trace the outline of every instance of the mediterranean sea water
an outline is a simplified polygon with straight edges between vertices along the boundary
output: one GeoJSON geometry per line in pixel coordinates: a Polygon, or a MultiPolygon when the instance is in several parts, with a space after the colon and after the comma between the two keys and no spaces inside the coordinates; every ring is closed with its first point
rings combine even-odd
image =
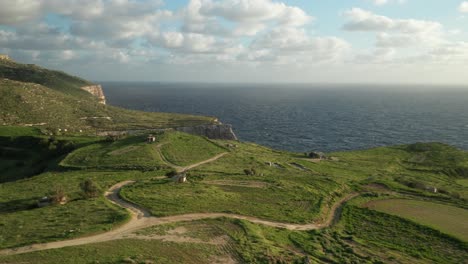
{"type": "Polygon", "coordinates": [[[299,152],[314,150],[328,152],[334,151],[362,149],[380,146],[421,142],[443,142],[468,150],[468,87],[386,86],[279,84],[270,85],[262,84],[138,83],[102,83],[109,104],[137,110],[182,113],[216,116],[224,123],[232,124],[235,132],[240,140],[254,142],[274,148],[299,152]]]}

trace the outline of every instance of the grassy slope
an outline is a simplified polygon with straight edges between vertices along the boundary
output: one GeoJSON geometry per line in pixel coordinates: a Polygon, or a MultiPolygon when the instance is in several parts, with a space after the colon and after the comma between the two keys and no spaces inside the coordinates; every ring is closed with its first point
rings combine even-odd
{"type": "MultiPolygon", "coordinates": [[[[453,167],[461,168],[465,163],[465,153],[444,145],[437,145],[423,153],[430,157],[435,157],[436,165],[423,171],[412,169],[420,165],[421,159],[415,164],[408,165],[407,161],[421,152],[402,146],[333,154],[340,160],[314,163],[297,154],[272,150],[253,144],[236,143],[239,147],[230,149],[230,153],[217,161],[199,167],[190,172],[189,183],[181,185],[153,178],[166,172],[158,171],[144,173],[133,171],[118,171],[118,165],[125,161],[124,156],[132,157],[131,153],[141,147],[154,147],[161,142],[150,144],[140,142],[145,138],[131,137],[121,141],[96,145],[97,149],[82,148],[69,155],[68,161],[84,156],[97,163],[100,158],[110,158],[107,171],[85,171],[86,166],[93,167],[93,163],[81,163],[84,169],[74,172],[48,173],[25,180],[0,185],[0,226],[0,248],[27,244],[33,241],[50,241],[102,231],[124,221],[126,214],[121,210],[110,205],[101,198],[86,200],[80,199],[78,184],[86,178],[92,178],[104,188],[124,179],[138,179],[138,183],[123,190],[123,195],[153,211],[156,215],[206,211],[227,211],[287,222],[309,222],[325,214],[327,208],[343,194],[350,191],[349,187],[372,182],[383,182],[395,190],[407,195],[416,195],[431,199],[443,200],[458,206],[463,206],[463,197],[453,197],[450,193],[434,194],[404,185],[401,176],[406,180],[419,180],[431,185],[443,183],[449,192],[459,192],[464,195],[464,189],[457,182],[464,178],[462,173],[455,174],[446,168],[453,167]],[[37,199],[49,191],[56,184],[63,185],[72,200],[68,205],[31,209],[37,199]],[[308,167],[311,171],[302,171],[290,165],[293,161],[308,167]],[[247,168],[256,168],[257,176],[247,176],[242,171],[247,168]],[[284,169],[267,166],[266,161],[280,163],[284,169]],[[89,215],[87,219],[76,217],[84,211],[89,215]]],[[[301,261],[306,253],[315,261],[374,263],[378,260],[399,261],[405,263],[428,263],[446,258],[448,263],[455,263],[466,254],[465,244],[434,230],[399,218],[350,206],[345,210],[344,219],[339,227],[315,232],[294,232],[255,225],[244,221],[224,220],[220,223],[207,221],[210,226],[223,230],[234,242],[228,246],[230,254],[246,262],[257,263],[266,263],[270,260],[301,261]],[[399,235],[398,240],[386,240],[379,235],[396,231],[399,235]],[[414,251],[407,248],[424,242],[424,247],[414,251]],[[437,248],[436,252],[427,248],[437,248]],[[361,233],[352,230],[365,230],[361,233]]],[[[38,258],[45,263],[50,263],[64,256],[73,257],[93,249],[101,253],[89,259],[113,262],[138,252],[138,259],[151,258],[150,247],[157,252],[165,246],[159,242],[152,242],[144,246],[131,240],[125,240],[60,250],[36,253],[0,259],[16,261],[38,258]],[[52,252],[49,259],[47,252],[52,252]]],[[[198,150],[185,157],[186,162],[194,162],[199,159],[198,154],[213,143],[185,134],[184,140],[194,138],[187,143],[199,146],[198,150]]],[[[201,245],[170,244],[176,251],[187,252],[201,245]]],[[[183,150],[177,136],[158,136],[159,140],[174,140],[175,150],[183,150]]],[[[204,247],[206,254],[217,254],[219,248],[204,247]]],[[[207,235],[194,231],[194,236],[203,237],[207,235]]],[[[160,253],[172,259],[172,254],[160,253]]],[[[136,159],[142,151],[135,151],[136,159]]],[[[218,140],[219,145],[228,144],[218,140]]]]}
{"type": "Polygon", "coordinates": [[[159,143],[164,144],[161,147],[161,153],[165,158],[168,161],[173,164],[181,166],[185,166],[208,159],[216,155],[226,151],[227,150],[202,137],[196,137],[183,133],[175,132],[173,133],[165,133],[159,141],[159,143]]]}
{"type": "Polygon", "coordinates": [[[75,264],[96,263],[159,263],[163,264],[170,263],[188,263],[193,264],[208,263],[222,252],[213,245],[186,243],[180,243],[156,241],[135,240],[125,239],[96,244],[68,248],[64,249],[48,250],[40,252],[29,253],[7,257],[0,257],[0,263],[30,263],[43,264],[48,263],[52,264],[59,263],[71,263],[75,264]]]}
{"type": "Polygon", "coordinates": [[[0,136],[0,182],[12,181],[36,175],[48,170],[52,170],[57,169],[58,163],[65,155],[74,149],[84,146],[93,142],[102,140],[101,138],[89,137],[57,137],[35,136],[30,136],[33,132],[38,132],[32,128],[20,127],[19,129],[15,128],[4,130],[0,129],[2,136],[0,136]],[[23,131],[25,136],[20,136],[23,131]]]}
{"type": "Polygon", "coordinates": [[[150,144],[146,143],[146,137],[136,136],[138,137],[131,137],[115,142],[104,142],[92,145],[76,150],[65,158],[61,163],[62,166],[82,168],[100,168],[123,169],[133,169],[137,168],[150,169],[155,169],[166,166],[161,159],[155,148],[155,144],[150,144]]]}
{"type": "Polygon", "coordinates": [[[0,96],[2,100],[0,107],[0,124],[17,125],[47,123],[43,126],[53,131],[58,128],[67,129],[75,133],[79,130],[89,130],[93,131],[92,128],[103,130],[145,129],[197,125],[202,124],[211,123],[212,118],[206,117],[176,114],[162,113],[153,113],[134,111],[100,104],[92,98],[88,97],[79,97],[72,95],[63,93],[37,84],[20,82],[3,79],[0,82],[0,96]]]}
{"type": "Polygon", "coordinates": [[[246,221],[226,219],[225,218],[186,222],[157,226],[135,232],[158,240],[123,240],[62,249],[50,250],[7,257],[0,257],[1,262],[12,263],[19,262],[52,263],[61,262],[68,263],[71,258],[77,263],[97,262],[102,263],[124,263],[133,260],[137,263],[143,263],[146,259],[159,263],[213,263],[216,257],[230,255],[232,259],[242,263],[305,263],[306,256],[313,263],[462,263],[466,254],[462,245],[442,235],[410,223],[402,222],[397,218],[387,219],[381,215],[375,216],[372,211],[345,212],[348,231],[342,231],[340,227],[318,231],[305,232],[291,231],[254,224],[246,221]],[[384,236],[385,232],[392,232],[390,225],[396,225],[407,232],[398,235],[399,243],[409,248],[395,247],[390,238],[384,236]],[[165,235],[179,240],[194,239],[194,241],[174,243],[160,241],[165,235]],[[363,234],[353,233],[358,228],[363,228],[363,234]],[[371,221],[379,222],[379,225],[368,227],[371,221]],[[379,242],[373,235],[380,233],[382,238],[379,242]],[[204,244],[216,240],[216,245],[204,244]],[[363,227],[357,222],[362,218],[363,227]]]}
{"type": "Polygon", "coordinates": [[[80,87],[85,86],[92,85],[92,83],[78,77],[67,74],[63,72],[50,70],[34,65],[17,63],[13,61],[0,60],[0,78],[14,80],[21,82],[34,83],[39,84],[64,93],[82,97],[90,97],[88,93],[79,89],[80,87]]]}
{"type": "Polygon", "coordinates": [[[2,101],[0,108],[0,125],[17,125],[47,123],[44,127],[54,130],[60,128],[74,130],[89,130],[93,128],[107,130],[144,129],[151,128],[161,128],[196,125],[212,123],[215,118],[189,115],[162,113],[150,113],[130,110],[99,104],[97,99],[87,92],[80,89],[80,87],[93,84],[85,80],[62,72],[49,70],[33,65],[20,64],[12,61],[0,61],[0,97],[2,101]]]}
{"type": "Polygon", "coordinates": [[[466,222],[468,218],[468,210],[460,208],[432,202],[414,200],[398,199],[392,199],[388,200],[382,200],[369,202],[365,206],[371,209],[399,216],[434,228],[468,242],[468,226],[466,222]]]}
{"type": "MultiPolygon", "coordinates": [[[[234,149],[227,155],[214,162],[203,165],[191,171],[188,184],[180,185],[168,180],[159,180],[145,181],[123,189],[122,195],[131,200],[149,209],[156,215],[166,215],[199,212],[228,212],[249,215],[279,221],[305,223],[321,217],[335,200],[346,191],[346,187],[336,182],[329,177],[308,171],[301,171],[287,164],[297,160],[296,154],[274,151],[252,144],[237,143],[238,147],[234,149]],[[254,176],[248,176],[244,174],[243,169],[255,168],[258,173],[254,176]],[[285,168],[281,169],[268,166],[265,161],[281,163],[285,168]],[[248,182],[253,182],[255,186],[250,186],[248,182]]],[[[191,159],[197,159],[196,155],[191,159]]]]}
{"type": "Polygon", "coordinates": [[[371,210],[352,206],[346,206],[343,212],[344,221],[342,223],[342,229],[344,233],[350,236],[349,238],[359,245],[369,247],[377,252],[382,250],[387,251],[394,251],[411,256],[417,259],[423,259],[437,263],[462,263],[468,256],[468,244],[441,233],[440,232],[397,217],[371,210]]]}
{"type": "Polygon", "coordinates": [[[82,198],[79,184],[86,179],[92,179],[104,190],[116,183],[124,180],[149,178],[162,175],[164,171],[142,173],[137,171],[118,172],[112,171],[70,171],[72,172],[45,173],[32,178],[13,182],[0,184],[0,248],[13,247],[33,243],[66,239],[96,232],[101,232],[125,221],[127,216],[126,211],[110,203],[102,197],[87,200],[82,198]],[[38,199],[51,192],[56,186],[60,186],[64,189],[69,201],[65,206],[50,206],[42,208],[37,208],[36,203],[38,199]]]}
{"type": "Polygon", "coordinates": [[[141,168],[150,169],[160,167],[167,167],[173,164],[180,166],[193,164],[210,158],[227,150],[204,138],[173,131],[156,133],[157,141],[148,145],[146,141],[146,136],[132,136],[116,142],[104,142],[79,149],[66,157],[60,165],[72,167],[130,168],[141,168]],[[169,162],[167,165],[165,161],[169,162]]]}

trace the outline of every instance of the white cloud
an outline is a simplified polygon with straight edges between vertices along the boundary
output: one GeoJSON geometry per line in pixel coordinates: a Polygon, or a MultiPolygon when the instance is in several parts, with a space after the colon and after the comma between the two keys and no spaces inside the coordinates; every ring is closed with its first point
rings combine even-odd
{"type": "Polygon", "coordinates": [[[406,3],[406,0],[371,0],[374,4],[380,6],[388,4],[392,2],[395,2],[401,4],[406,3]]]}
{"type": "Polygon", "coordinates": [[[358,8],[353,8],[345,13],[345,16],[350,20],[342,27],[346,30],[351,31],[396,31],[404,33],[415,33],[431,31],[432,32],[437,31],[442,29],[442,25],[438,22],[412,19],[392,19],[388,17],[374,14],[375,13],[358,8]]]}
{"type": "Polygon", "coordinates": [[[395,19],[375,14],[369,11],[357,8],[354,8],[344,13],[348,21],[343,27],[344,30],[350,31],[377,32],[377,38],[376,42],[377,46],[389,48],[394,47],[400,47],[419,46],[432,47],[440,44],[444,42],[444,36],[445,32],[443,26],[439,22],[423,20],[409,19],[395,19]]]}
{"type": "Polygon", "coordinates": [[[41,4],[39,0],[19,0],[15,1],[4,1],[0,2],[0,24],[12,25],[21,23],[33,20],[37,18],[40,14],[41,8],[41,4]]]}
{"type": "Polygon", "coordinates": [[[466,1],[462,2],[459,6],[459,12],[464,13],[468,13],[468,1],[466,1]]]}
{"type": "Polygon", "coordinates": [[[312,21],[313,17],[309,16],[300,8],[269,0],[224,0],[220,1],[206,0],[191,0],[182,15],[185,22],[183,28],[186,31],[196,33],[233,35],[238,36],[254,36],[266,28],[268,23],[274,23],[278,26],[286,26],[301,27],[312,21]],[[227,28],[220,23],[220,19],[231,22],[234,29],[227,28]]]}

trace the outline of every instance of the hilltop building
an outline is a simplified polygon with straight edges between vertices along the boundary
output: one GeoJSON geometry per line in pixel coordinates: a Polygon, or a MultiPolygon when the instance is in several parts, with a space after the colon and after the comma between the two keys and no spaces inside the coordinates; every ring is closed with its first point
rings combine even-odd
{"type": "Polygon", "coordinates": [[[0,60],[11,60],[9,56],[5,54],[0,54],[0,60]]]}

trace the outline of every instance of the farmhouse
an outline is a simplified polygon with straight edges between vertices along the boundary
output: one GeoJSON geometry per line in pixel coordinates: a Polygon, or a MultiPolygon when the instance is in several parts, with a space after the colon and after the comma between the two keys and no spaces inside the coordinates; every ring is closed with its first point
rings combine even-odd
{"type": "Polygon", "coordinates": [[[148,134],[147,141],[149,143],[151,143],[156,141],[156,137],[155,136],[150,134],[149,136],[148,134]]]}
{"type": "Polygon", "coordinates": [[[187,181],[187,177],[186,173],[182,173],[182,174],[177,175],[173,178],[175,182],[180,183],[185,183],[187,181]]]}

